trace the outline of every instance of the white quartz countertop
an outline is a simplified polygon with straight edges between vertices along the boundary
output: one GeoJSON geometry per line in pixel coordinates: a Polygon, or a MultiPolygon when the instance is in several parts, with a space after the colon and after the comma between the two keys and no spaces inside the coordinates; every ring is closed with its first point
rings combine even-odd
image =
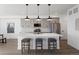
{"type": "Polygon", "coordinates": [[[53,33],[42,33],[38,34],[34,33],[19,33],[19,36],[58,36],[62,37],[62,35],[61,34],[53,33]]]}

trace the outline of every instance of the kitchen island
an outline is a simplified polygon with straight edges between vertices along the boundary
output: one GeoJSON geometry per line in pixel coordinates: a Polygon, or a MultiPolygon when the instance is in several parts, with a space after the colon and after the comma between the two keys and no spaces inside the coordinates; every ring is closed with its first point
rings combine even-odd
{"type": "Polygon", "coordinates": [[[18,36],[18,48],[16,49],[20,50],[21,48],[21,40],[25,38],[31,38],[30,47],[31,49],[35,49],[35,39],[38,38],[43,38],[43,49],[48,49],[48,38],[55,38],[57,41],[57,49],[60,49],[60,46],[59,37],[63,36],[61,34],[51,33],[42,33],[38,34],[34,33],[19,33],[18,36]]]}

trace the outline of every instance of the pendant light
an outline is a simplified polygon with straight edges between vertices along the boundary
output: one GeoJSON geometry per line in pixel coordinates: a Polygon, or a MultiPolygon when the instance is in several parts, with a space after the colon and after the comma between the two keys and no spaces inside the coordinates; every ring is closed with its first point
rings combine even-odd
{"type": "Polygon", "coordinates": [[[41,4],[37,4],[38,8],[38,14],[37,21],[40,21],[39,12],[39,5],[41,4]]]}
{"type": "Polygon", "coordinates": [[[27,15],[25,19],[25,21],[29,21],[30,18],[28,18],[28,4],[26,4],[27,8],[27,15]]]}
{"type": "Polygon", "coordinates": [[[46,21],[51,21],[52,19],[50,16],[50,8],[51,4],[48,4],[49,13],[49,17],[47,18],[48,20],[46,21]]]}

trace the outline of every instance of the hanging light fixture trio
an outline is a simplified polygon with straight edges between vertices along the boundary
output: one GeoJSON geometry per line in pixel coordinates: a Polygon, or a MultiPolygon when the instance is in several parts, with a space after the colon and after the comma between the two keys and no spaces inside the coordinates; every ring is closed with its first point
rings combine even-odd
{"type": "MultiPolygon", "coordinates": [[[[50,17],[50,8],[51,4],[48,4],[49,9],[48,7],[49,11],[49,17],[47,18],[49,22],[50,21],[53,19],[50,17]]],[[[25,21],[31,20],[30,19],[28,16],[28,4],[26,4],[27,8],[27,17],[26,15],[25,21]]],[[[41,18],[39,16],[39,5],[41,4],[37,4],[38,8],[38,17],[36,18],[38,22],[39,21],[40,21],[41,18]]]]}

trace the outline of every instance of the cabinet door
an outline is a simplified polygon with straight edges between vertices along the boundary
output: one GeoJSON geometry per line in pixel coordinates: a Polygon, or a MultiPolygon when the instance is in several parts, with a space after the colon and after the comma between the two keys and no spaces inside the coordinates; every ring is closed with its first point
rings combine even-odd
{"type": "Polygon", "coordinates": [[[53,32],[56,33],[60,34],[60,24],[58,23],[53,23],[53,32]]]}
{"type": "Polygon", "coordinates": [[[57,33],[57,24],[55,23],[53,23],[53,32],[56,33],[57,33]]]}
{"type": "Polygon", "coordinates": [[[60,32],[61,26],[60,28],[60,23],[57,23],[57,33],[60,34],[61,30],[60,32]]]}

